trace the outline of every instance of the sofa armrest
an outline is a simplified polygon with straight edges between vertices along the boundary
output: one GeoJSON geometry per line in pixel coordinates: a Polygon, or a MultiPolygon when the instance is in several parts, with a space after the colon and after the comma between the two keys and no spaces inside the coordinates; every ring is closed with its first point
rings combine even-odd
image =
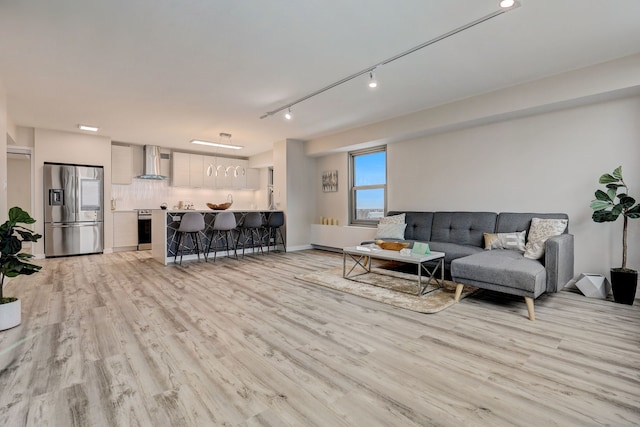
{"type": "Polygon", "coordinates": [[[574,276],[574,236],[570,234],[564,234],[547,239],[545,243],[545,266],[547,274],[547,292],[557,292],[563,288],[574,276]]]}

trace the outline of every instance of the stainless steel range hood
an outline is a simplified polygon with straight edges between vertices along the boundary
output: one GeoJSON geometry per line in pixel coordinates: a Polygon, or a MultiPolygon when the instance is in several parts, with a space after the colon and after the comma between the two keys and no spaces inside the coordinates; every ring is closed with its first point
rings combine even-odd
{"type": "Polygon", "coordinates": [[[160,151],[160,147],[156,146],[146,145],[144,147],[144,170],[143,175],[138,176],[138,178],[143,179],[148,179],[163,180],[167,178],[167,177],[161,174],[160,162],[161,156],[160,151]]]}

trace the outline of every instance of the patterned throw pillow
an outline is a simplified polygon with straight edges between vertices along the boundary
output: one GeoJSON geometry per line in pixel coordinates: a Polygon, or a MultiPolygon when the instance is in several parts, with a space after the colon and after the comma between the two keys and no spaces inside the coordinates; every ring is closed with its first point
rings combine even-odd
{"type": "Polygon", "coordinates": [[[548,219],[532,218],[531,225],[529,231],[528,240],[525,246],[525,250],[524,257],[532,259],[540,259],[544,254],[544,245],[547,239],[551,237],[561,235],[567,227],[568,221],[567,219],[548,219]]]}
{"type": "Polygon", "coordinates": [[[380,225],[381,224],[404,224],[406,215],[405,213],[404,213],[396,215],[383,217],[379,220],[380,225]]]}
{"type": "Polygon", "coordinates": [[[485,250],[498,249],[503,249],[516,250],[520,252],[525,252],[525,242],[526,230],[520,232],[504,233],[484,233],[485,250]]]}
{"type": "Polygon", "coordinates": [[[377,233],[374,239],[382,239],[386,238],[391,239],[395,239],[404,240],[404,232],[407,224],[384,224],[380,223],[382,224],[378,224],[377,233]]]}

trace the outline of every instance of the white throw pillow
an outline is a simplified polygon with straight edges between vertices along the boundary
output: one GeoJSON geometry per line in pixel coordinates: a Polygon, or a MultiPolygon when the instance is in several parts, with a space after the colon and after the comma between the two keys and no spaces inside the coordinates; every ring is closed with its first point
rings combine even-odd
{"type": "Polygon", "coordinates": [[[396,215],[388,216],[380,218],[379,223],[382,224],[404,224],[406,215],[405,213],[404,213],[396,215]]]}
{"type": "Polygon", "coordinates": [[[404,240],[404,232],[407,224],[378,224],[377,233],[374,239],[385,239],[383,238],[404,240]]]}
{"type": "Polygon", "coordinates": [[[525,252],[525,243],[526,229],[520,232],[504,233],[484,233],[485,250],[498,249],[516,250],[520,252],[525,252]]]}
{"type": "Polygon", "coordinates": [[[565,230],[568,223],[568,219],[550,219],[532,218],[532,219],[527,242],[525,246],[525,250],[524,257],[532,259],[540,259],[544,254],[544,246],[547,239],[551,237],[561,235],[565,230]]]}

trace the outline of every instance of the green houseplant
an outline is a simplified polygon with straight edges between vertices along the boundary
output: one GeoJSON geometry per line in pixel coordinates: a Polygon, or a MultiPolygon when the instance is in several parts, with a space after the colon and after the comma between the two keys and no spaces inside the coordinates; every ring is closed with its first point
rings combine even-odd
{"type": "Polygon", "coordinates": [[[640,206],[633,197],[629,196],[627,185],[622,178],[622,167],[618,166],[611,174],[603,174],[599,179],[599,183],[606,186],[606,191],[598,189],[595,193],[595,199],[591,203],[591,207],[594,211],[592,217],[594,221],[599,223],[616,221],[619,216],[623,216],[622,263],[621,268],[611,268],[611,283],[615,301],[620,303],[633,304],[637,286],[638,272],[627,267],[627,238],[628,220],[640,218],[640,206]]]}
{"type": "Polygon", "coordinates": [[[9,210],[9,219],[0,226],[0,331],[19,325],[21,321],[21,307],[19,299],[5,297],[3,291],[4,282],[6,277],[15,277],[19,275],[30,275],[40,270],[42,267],[28,262],[34,255],[27,253],[21,253],[23,241],[37,242],[42,236],[19,224],[32,224],[36,221],[26,212],[18,207],[14,207],[9,210]]]}

